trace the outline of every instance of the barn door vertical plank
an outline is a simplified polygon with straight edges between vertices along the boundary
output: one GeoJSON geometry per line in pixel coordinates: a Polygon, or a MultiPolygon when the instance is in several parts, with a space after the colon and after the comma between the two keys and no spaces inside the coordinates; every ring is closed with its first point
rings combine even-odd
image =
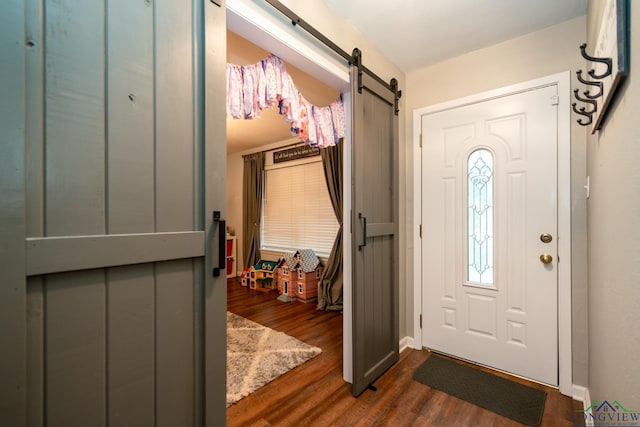
{"type": "Polygon", "coordinates": [[[104,234],[105,226],[105,69],[104,6],[101,2],[83,2],[67,0],[46,3],[45,27],[45,88],[45,156],[46,162],[45,227],[47,236],[62,236],[104,234]]]}
{"type": "MultiPolygon", "coordinates": [[[[41,237],[45,235],[44,224],[44,53],[43,20],[43,0],[26,0],[25,5],[26,41],[27,45],[26,54],[26,141],[26,237],[41,237]]],[[[44,276],[28,277],[27,286],[27,308],[26,313],[27,325],[27,425],[33,427],[43,426],[44,418],[44,276]]]]}
{"type": "Polygon", "coordinates": [[[44,65],[43,0],[25,0],[26,20],[26,41],[27,45],[26,54],[26,120],[26,202],[27,214],[26,219],[27,237],[41,237],[45,235],[44,224],[44,114],[44,65]]]}
{"type": "Polygon", "coordinates": [[[99,427],[106,425],[106,381],[105,374],[106,358],[105,313],[105,291],[103,270],[84,271],[51,275],[47,278],[45,299],[46,345],[46,386],[45,390],[46,408],[46,426],[84,427],[89,425],[99,427]]]}
{"type": "MultiPolygon", "coordinates": [[[[44,115],[45,125],[45,193],[44,197],[45,229],[47,236],[68,236],[105,234],[105,66],[104,3],[63,0],[46,2],[44,9],[45,69],[44,115]]],[[[45,342],[45,425],[84,426],[102,426],[106,424],[106,374],[105,272],[100,270],[49,275],[46,279],[44,300],[45,342]]]]}
{"type": "Polygon", "coordinates": [[[192,261],[187,259],[156,264],[156,362],[156,382],[157,426],[194,425],[194,329],[193,280],[192,261]]]}
{"type": "Polygon", "coordinates": [[[26,290],[24,273],[26,269],[24,245],[25,233],[24,167],[25,159],[25,61],[24,44],[25,28],[24,3],[19,0],[0,1],[0,49],[3,57],[0,72],[0,126],[2,132],[0,139],[0,221],[0,263],[3,267],[0,271],[0,346],[3,352],[0,368],[0,424],[22,427],[26,424],[26,290]]]}
{"type": "Polygon", "coordinates": [[[108,375],[108,418],[110,426],[153,426],[155,419],[154,378],[155,316],[153,267],[150,263],[108,269],[107,309],[108,375]]]}
{"type": "MultiPolygon", "coordinates": [[[[107,42],[107,146],[107,234],[116,234],[153,232],[155,228],[154,201],[155,176],[154,155],[154,89],[153,62],[154,30],[153,26],[154,2],[138,1],[112,0],[106,3],[107,42]]],[[[154,319],[155,301],[154,268],[152,264],[142,264],[108,269],[107,278],[107,327],[108,347],[107,362],[108,384],[108,419],[110,425],[153,425],[155,418],[155,391],[154,365],[155,329],[154,319]]]]}
{"type": "MultiPolygon", "coordinates": [[[[156,140],[155,149],[156,169],[155,206],[157,231],[197,230],[196,217],[197,199],[204,196],[197,191],[202,157],[198,149],[196,101],[201,95],[196,91],[194,73],[196,51],[189,41],[195,44],[194,29],[194,3],[187,1],[158,0],[155,6],[155,52],[156,140]]],[[[157,330],[156,359],[157,418],[159,425],[201,425],[200,402],[202,395],[201,379],[196,375],[202,362],[202,354],[196,354],[198,322],[202,322],[202,317],[197,314],[195,300],[198,281],[194,269],[198,263],[191,260],[156,263],[156,326],[157,330]]]]}
{"type": "Polygon", "coordinates": [[[156,85],[156,144],[155,148],[156,164],[156,209],[157,231],[186,231],[197,230],[194,223],[195,213],[195,199],[200,196],[196,191],[195,173],[199,170],[197,163],[201,162],[201,157],[197,157],[197,133],[193,131],[196,117],[194,100],[200,96],[196,91],[194,76],[194,60],[195,52],[182,46],[186,42],[185,38],[192,38],[193,4],[189,1],[160,0],[155,2],[156,14],[156,23],[155,77],[156,85]]]}
{"type": "Polygon", "coordinates": [[[30,427],[40,427],[44,425],[44,387],[45,383],[44,370],[44,334],[45,330],[44,321],[44,279],[40,276],[28,278],[27,287],[27,308],[26,312],[27,324],[27,417],[27,425],[30,427]]]}
{"type": "Polygon", "coordinates": [[[107,127],[108,149],[107,153],[108,223],[108,234],[153,232],[155,228],[154,207],[154,181],[155,175],[154,156],[154,61],[153,57],[154,37],[153,23],[155,2],[118,0],[109,0],[107,4],[107,79],[108,121],[107,127]]]}

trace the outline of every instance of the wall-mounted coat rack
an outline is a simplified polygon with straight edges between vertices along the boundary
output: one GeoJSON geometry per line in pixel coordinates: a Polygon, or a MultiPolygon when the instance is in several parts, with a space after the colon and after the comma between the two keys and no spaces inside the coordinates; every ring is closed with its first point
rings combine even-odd
{"type": "Polygon", "coordinates": [[[582,126],[592,126],[592,133],[600,129],[604,123],[608,109],[616,91],[628,73],[629,63],[629,27],[628,22],[629,0],[607,0],[593,56],[587,53],[587,43],[580,45],[581,56],[591,65],[587,77],[583,75],[583,70],[576,71],[577,80],[581,84],[586,86],[586,90],[574,89],[574,96],[577,102],[572,103],[572,110],[581,117],[576,120],[582,126]]]}
{"type": "MultiPolygon", "coordinates": [[[[574,89],[574,96],[577,101],[591,105],[588,107],[582,107],[578,109],[576,102],[572,103],[573,111],[578,114],[587,118],[587,120],[579,119],[576,121],[583,126],[587,126],[593,123],[593,116],[598,110],[597,99],[603,96],[603,81],[593,81],[585,80],[582,76],[583,69],[576,72],[578,81],[588,86],[594,86],[598,88],[597,92],[592,93],[588,90],[583,92],[584,98],[579,95],[579,89],[574,89]]],[[[586,53],[586,42],[580,46],[581,55],[588,61],[605,64],[606,70],[601,73],[596,73],[596,69],[591,69],[588,73],[591,78],[595,80],[601,80],[611,75],[611,70],[612,62],[611,58],[598,58],[591,56],[586,53]]]]}

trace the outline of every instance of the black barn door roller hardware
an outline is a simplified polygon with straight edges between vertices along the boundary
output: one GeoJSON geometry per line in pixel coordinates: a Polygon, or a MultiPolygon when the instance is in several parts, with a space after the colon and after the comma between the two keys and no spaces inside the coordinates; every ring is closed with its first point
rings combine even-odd
{"type": "MultiPolygon", "coordinates": [[[[264,0],[292,21],[292,25],[300,27],[332,50],[346,60],[349,64],[357,67],[359,71],[359,76],[363,72],[370,76],[387,89],[395,94],[395,113],[398,114],[398,101],[401,97],[402,93],[398,88],[398,81],[394,78],[388,83],[362,64],[362,52],[357,48],[353,49],[353,54],[348,53],[292,11],[279,1],[275,0],[264,0]]],[[[362,87],[361,81],[358,81],[359,93],[362,87]]]]}

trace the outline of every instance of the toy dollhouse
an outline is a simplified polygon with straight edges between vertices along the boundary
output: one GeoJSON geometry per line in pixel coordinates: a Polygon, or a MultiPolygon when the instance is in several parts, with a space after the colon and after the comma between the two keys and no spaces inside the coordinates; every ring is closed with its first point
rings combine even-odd
{"type": "Polygon", "coordinates": [[[319,281],[322,274],[323,266],[320,260],[312,249],[305,249],[291,253],[287,253],[279,262],[279,269],[277,281],[279,294],[279,300],[286,301],[297,299],[303,302],[309,302],[317,299],[317,290],[319,281]]]}
{"type": "Polygon", "coordinates": [[[294,285],[292,281],[293,275],[293,271],[296,265],[294,257],[296,253],[292,252],[290,253],[286,253],[283,258],[279,259],[279,264],[277,282],[279,295],[278,299],[284,302],[288,302],[295,299],[295,293],[291,290],[294,285]]]}
{"type": "Polygon", "coordinates": [[[250,268],[244,268],[241,274],[241,278],[240,281],[241,285],[246,287],[250,285],[250,268]]]}
{"type": "Polygon", "coordinates": [[[252,289],[267,292],[276,289],[276,270],[278,262],[276,261],[269,261],[261,260],[249,268],[249,287],[252,289]]]}

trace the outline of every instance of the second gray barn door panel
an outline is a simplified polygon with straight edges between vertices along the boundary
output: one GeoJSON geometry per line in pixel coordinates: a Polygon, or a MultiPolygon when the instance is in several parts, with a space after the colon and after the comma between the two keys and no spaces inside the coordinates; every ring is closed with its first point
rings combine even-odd
{"type": "Polygon", "coordinates": [[[352,195],[353,315],[353,394],[357,396],[399,359],[398,300],[398,130],[394,93],[366,74],[361,75],[362,86],[358,88],[358,68],[352,67],[353,118],[352,129],[353,158],[352,195]]]}

